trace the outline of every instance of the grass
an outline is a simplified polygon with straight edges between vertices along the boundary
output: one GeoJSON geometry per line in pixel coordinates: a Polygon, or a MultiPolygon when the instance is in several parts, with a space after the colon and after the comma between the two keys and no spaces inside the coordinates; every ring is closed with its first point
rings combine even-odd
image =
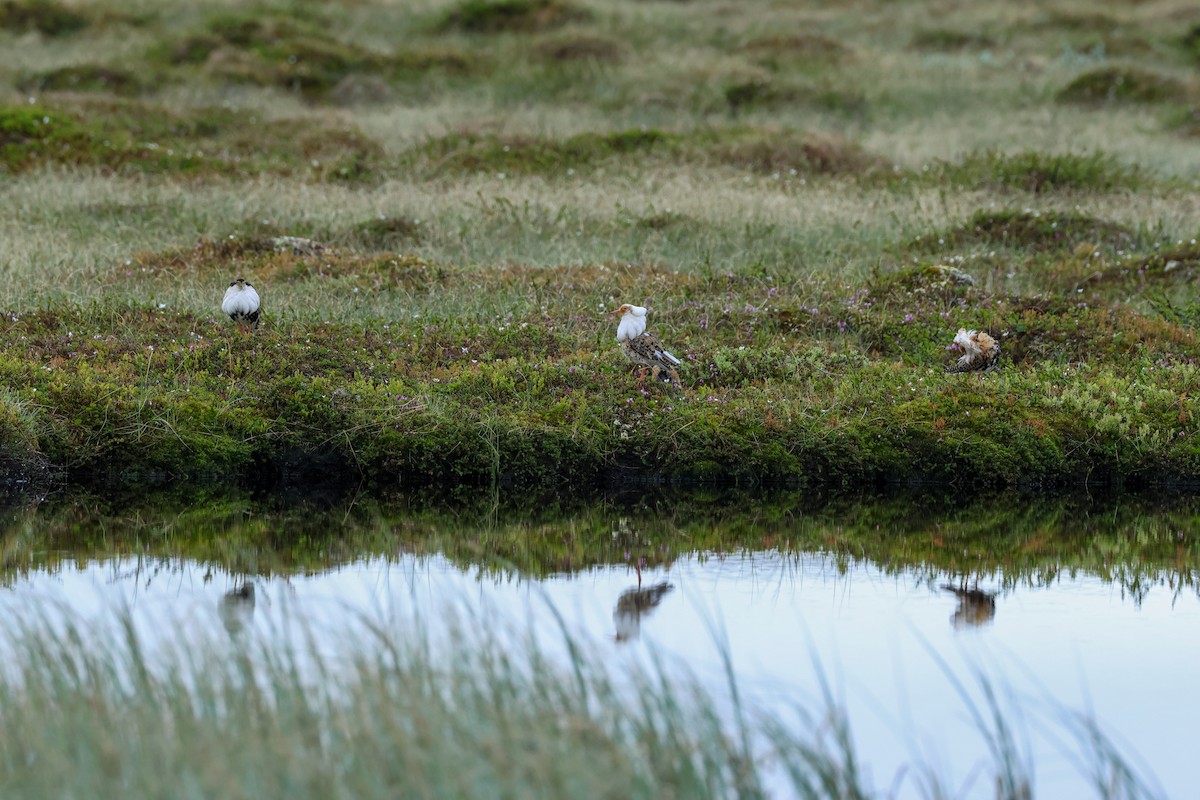
{"type": "MultiPolygon", "coordinates": [[[[1188,481],[1200,477],[1200,448],[1189,399],[1195,395],[1196,224],[1188,206],[1200,177],[1200,159],[1179,126],[1195,105],[1191,60],[1175,19],[1188,17],[1187,4],[1089,7],[1065,0],[1042,12],[989,3],[943,12],[932,28],[925,4],[813,12],[763,3],[734,20],[692,3],[442,2],[324,8],[281,0],[246,9],[159,1],[132,9],[92,5],[70,33],[31,35],[14,21],[0,39],[0,170],[2,174],[0,371],[9,393],[0,436],[7,463],[86,474],[211,476],[286,469],[302,452],[382,486],[420,482],[536,485],[634,480],[773,481],[826,486],[951,480],[963,474],[989,484],[1188,481]],[[652,326],[685,360],[685,387],[676,394],[641,385],[616,352],[606,311],[629,299],[650,305],[652,326]],[[1006,369],[980,383],[940,375],[956,328],[985,328],[1001,340],[1006,369]],[[221,288],[240,273],[263,291],[266,322],[253,336],[240,336],[215,312],[221,288]],[[285,235],[321,243],[312,255],[274,246],[285,235]]],[[[7,3],[9,18],[27,20],[57,5],[7,3]]]]}
{"type": "MultiPolygon", "coordinates": [[[[9,636],[10,653],[0,680],[0,709],[12,723],[0,738],[1,788],[6,797],[97,796],[118,792],[127,797],[287,794],[294,797],[494,797],[497,793],[549,797],[766,797],[782,791],[797,797],[872,797],[877,793],[861,766],[849,723],[825,695],[826,710],[811,714],[793,700],[764,709],[742,696],[731,674],[728,687],[702,687],[684,666],[660,660],[655,667],[608,667],[586,642],[568,640],[562,658],[530,639],[517,648],[493,628],[476,629],[470,619],[452,625],[448,643],[436,645],[428,633],[401,634],[364,618],[365,639],[318,648],[313,630],[301,631],[287,643],[268,646],[256,637],[178,642],[155,652],[127,617],[113,631],[91,631],[71,622],[30,621],[9,636]]],[[[1028,797],[1032,776],[992,684],[982,677],[983,709],[956,683],[984,735],[1001,798],[1028,797]]],[[[1082,769],[1096,776],[1097,797],[1154,796],[1091,719],[1060,712],[1058,723],[1079,746],[1082,769]]],[[[943,797],[950,791],[931,771],[916,789],[924,796],[943,797]]]]}
{"type": "Polygon", "coordinates": [[[218,641],[185,645],[156,664],[131,626],[110,639],[70,626],[60,638],[29,633],[18,645],[20,664],[12,663],[0,688],[0,706],[27,724],[46,714],[31,737],[0,736],[0,759],[7,765],[0,783],[7,797],[121,793],[132,797],[228,795],[262,791],[299,797],[494,796],[495,792],[549,796],[655,797],[668,787],[695,796],[762,796],[762,785],[720,720],[713,703],[692,701],[689,690],[663,688],[653,674],[613,674],[580,655],[572,666],[558,666],[532,644],[521,657],[506,651],[497,637],[477,637],[461,631],[448,659],[433,653],[429,641],[410,641],[375,627],[372,641],[353,648],[336,661],[303,644],[281,648],[246,642],[244,649],[218,641]]]}

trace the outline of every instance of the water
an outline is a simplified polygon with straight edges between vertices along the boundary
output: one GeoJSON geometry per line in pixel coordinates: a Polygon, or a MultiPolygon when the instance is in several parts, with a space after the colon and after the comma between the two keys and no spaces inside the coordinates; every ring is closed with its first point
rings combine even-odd
{"type": "Polygon", "coordinates": [[[1171,798],[1192,792],[1191,733],[1200,714],[1200,695],[1191,688],[1200,654],[1200,565],[1193,498],[1169,501],[1000,498],[972,505],[910,497],[816,505],[794,495],[609,501],[575,508],[506,509],[483,503],[450,509],[421,503],[379,504],[349,499],[320,510],[242,497],[199,497],[97,511],[95,498],[69,498],[9,512],[4,533],[9,565],[0,613],[12,620],[52,611],[95,628],[114,624],[125,607],[151,650],[200,634],[285,638],[291,621],[338,634],[320,638],[331,654],[369,640],[368,623],[401,632],[425,627],[436,641],[441,622],[452,618],[519,638],[530,631],[549,652],[562,652],[564,631],[617,669],[658,658],[666,669],[693,672],[715,696],[727,696],[726,656],[749,702],[766,708],[845,709],[874,788],[917,797],[914,768],[924,764],[961,797],[994,797],[993,770],[983,733],[993,717],[981,687],[990,685],[1021,752],[1030,754],[1038,796],[1090,795],[1072,758],[1093,764],[1067,730],[1072,713],[1084,712],[1171,798]]]}

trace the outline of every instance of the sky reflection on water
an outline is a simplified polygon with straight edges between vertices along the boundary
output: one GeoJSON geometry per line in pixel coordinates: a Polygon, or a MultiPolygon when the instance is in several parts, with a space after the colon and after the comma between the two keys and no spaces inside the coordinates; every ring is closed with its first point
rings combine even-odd
{"type": "MultiPolygon", "coordinates": [[[[335,654],[354,638],[365,639],[365,622],[380,621],[398,632],[425,624],[435,640],[449,615],[514,635],[531,630],[550,652],[562,652],[562,629],[585,640],[616,668],[662,654],[671,669],[687,667],[719,696],[726,686],[720,649],[727,646],[742,691],[768,709],[796,703],[813,710],[824,707],[822,681],[828,681],[836,702],[847,709],[857,744],[876,788],[886,792],[906,764],[929,763],[953,790],[969,787],[966,797],[991,797],[994,793],[985,745],[953,681],[958,680],[978,702],[977,670],[993,680],[1010,721],[1033,753],[1038,796],[1080,796],[1078,772],[1044,733],[1070,709],[1089,709],[1127,755],[1136,754],[1171,798],[1186,796],[1193,788],[1191,732],[1200,713],[1200,696],[1191,688],[1200,654],[1200,604],[1194,591],[1154,586],[1137,602],[1100,577],[1061,575],[1049,585],[1001,588],[999,580],[982,582],[980,590],[997,591],[994,612],[975,610],[965,625],[959,597],[915,570],[883,570],[874,564],[817,553],[685,554],[666,568],[642,569],[642,588],[666,581],[673,587],[634,622],[620,605],[622,594],[639,585],[631,567],[602,567],[536,581],[460,568],[439,555],[364,559],[318,574],[256,580],[253,601],[225,596],[243,585],[240,580],[188,561],[123,559],[80,563],[53,573],[32,570],[0,595],[0,614],[26,617],[50,603],[76,619],[103,625],[122,605],[131,608],[135,625],[152,646],[173,647],[180,639],[214,633],[282,637],[296,618],[323,634],[321,646],[335,654]]],[[[915,792],[910,775],[901,796],[915,792]]]]}

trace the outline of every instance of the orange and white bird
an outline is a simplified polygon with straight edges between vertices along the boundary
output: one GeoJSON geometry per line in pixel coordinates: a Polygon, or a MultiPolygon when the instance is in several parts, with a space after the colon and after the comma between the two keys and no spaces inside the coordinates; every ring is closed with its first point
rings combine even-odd
{"type": "Polygon", "coordinates": [[[261,302],[258,294],[252,285],[243,278],[239,276],[235,281],[231,282],[225,293],[221,306],[223,312],[227,314],[237,323],[252,323],[257,327],[260,318],[261,302]]]}
{"type": "Polygon", "coordinates": [[[983,591],[977,588],[968,588],[964,583],[959,586],[947,583],[942,585],[941,589],[955,594],[958,599],[958,606],[951,617],[952,626],[957,630],[982,626],[993,621],[996,611],[995,594],[983,591]]]}
{"type": "Polygon", "coordinates": [[[617,333],[617,339],[626,358],[636,364],[648,367],[652,370],[652,375],[656,378],[664,371],[677,387],[681,382],[676,368],[682,362],[667,350],[654,335],[646,331],[646,322],[647,308],[629,304],[623,304],[613,313],[620,318],[617,333]]]}
{"type": "Polygon", "coordinates": [[[963,348],[965,352],[956,363],[945,368],[947,373],[984,372],[994,371],[999,367],[1000,348],[995,339],[986,332],[960,328],[953,342],[963,348]]]}

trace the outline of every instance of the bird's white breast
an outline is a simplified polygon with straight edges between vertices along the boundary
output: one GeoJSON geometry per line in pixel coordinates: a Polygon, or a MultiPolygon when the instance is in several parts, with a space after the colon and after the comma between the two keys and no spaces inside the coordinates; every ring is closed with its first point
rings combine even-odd
{"type": "Polygon", "coordinates": [[[646,325],[646,321],[644,316],[638,316],[631,313],[623,315],[618,327],[617,336],[618,341],[622,341],[634,339],[645,331],[646,325]]]}
{"type": "Polygon", "coordinates": [[[254,313],[260,306],[260,299],[254,288],[249,286],[235,286],[228,287],[221,306],[223,312],[229,315],[237,314],[241,315],[254,313]]]}

